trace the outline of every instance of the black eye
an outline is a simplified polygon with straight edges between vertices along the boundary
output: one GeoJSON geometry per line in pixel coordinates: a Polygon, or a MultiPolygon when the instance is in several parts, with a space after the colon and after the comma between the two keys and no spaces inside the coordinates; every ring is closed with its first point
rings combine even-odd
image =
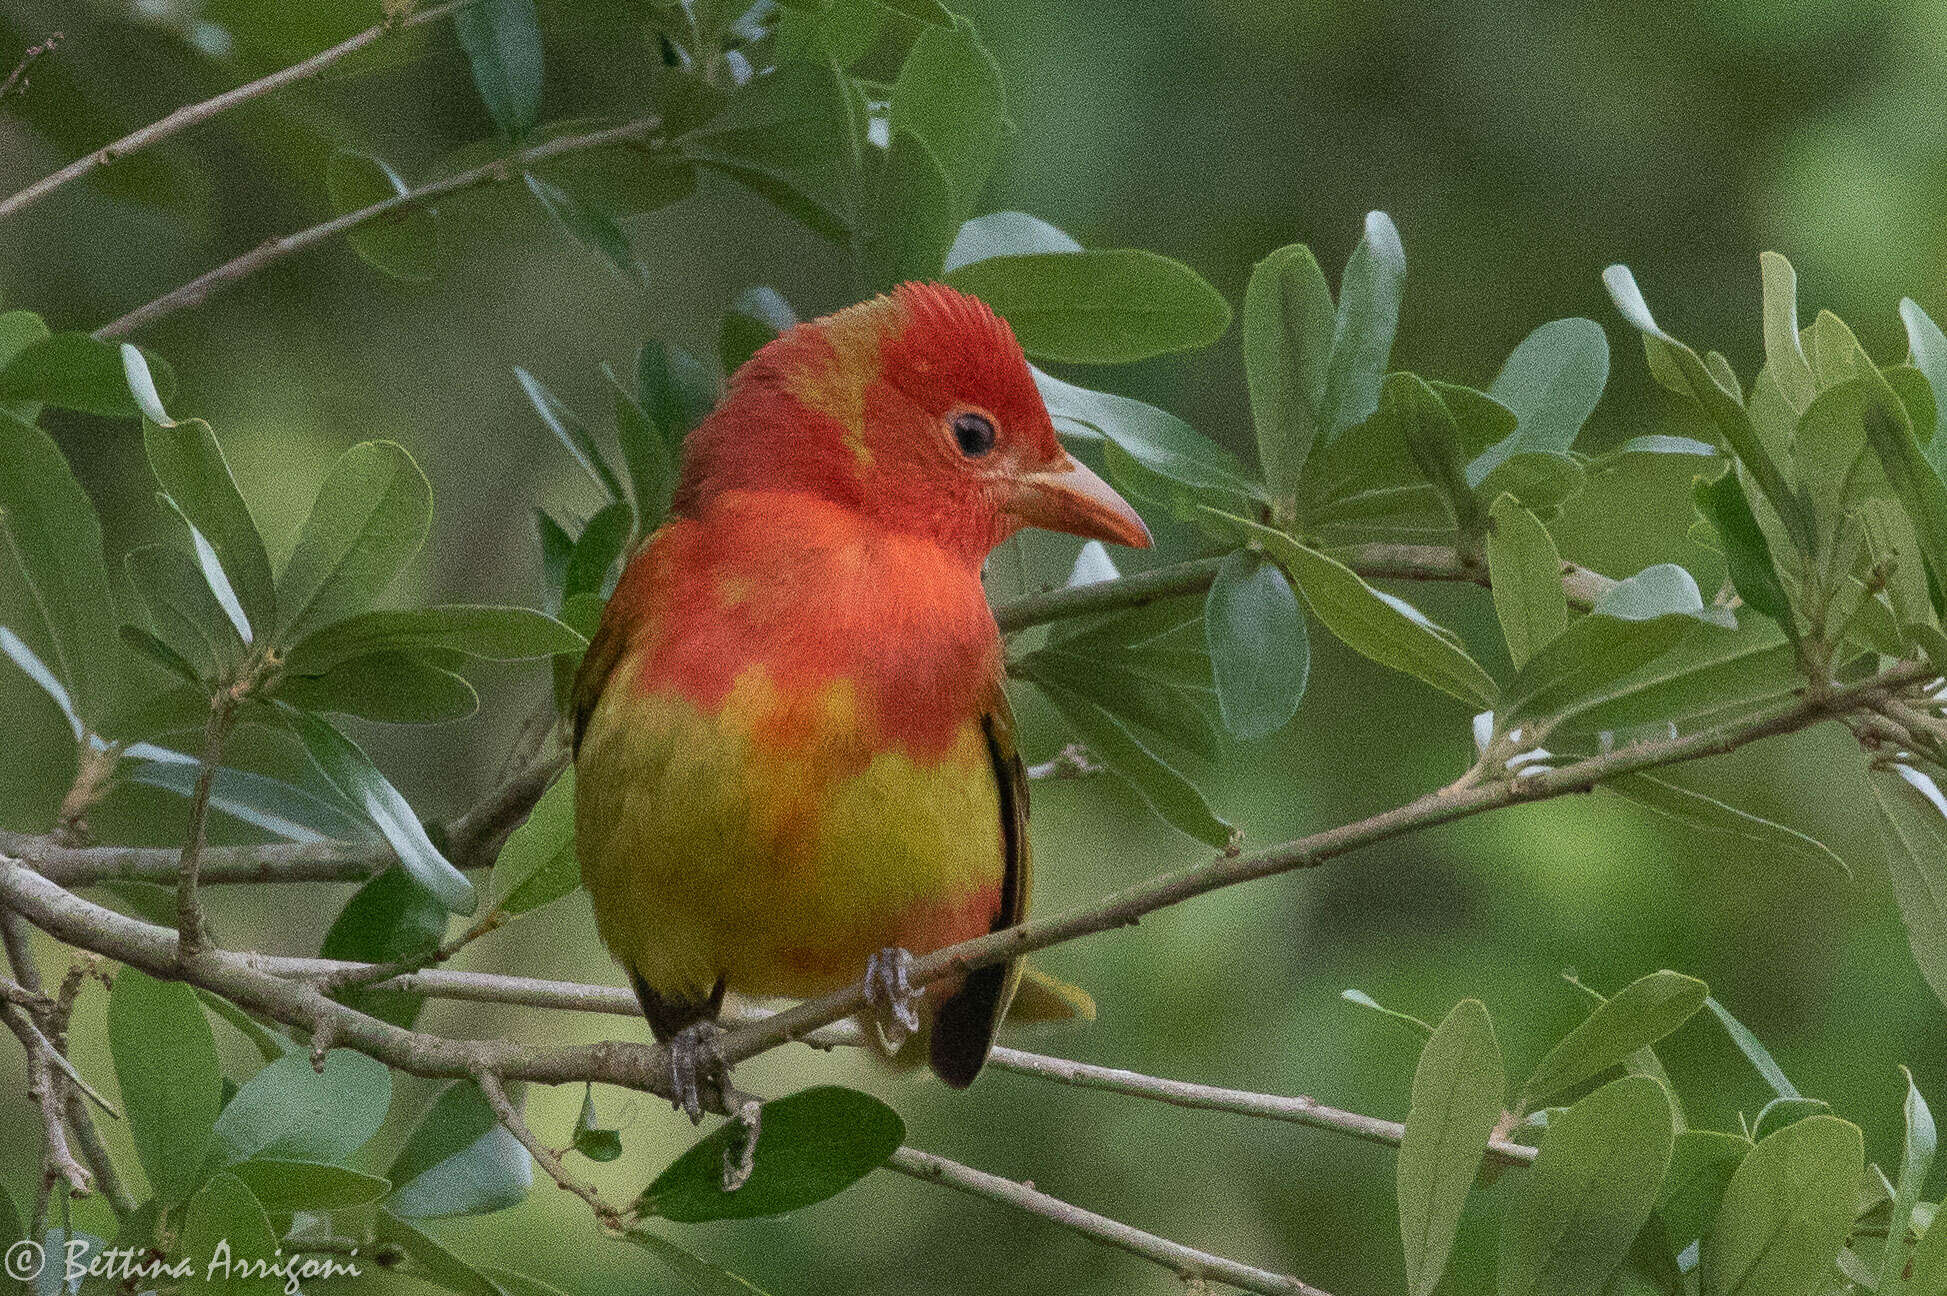
{"type": "Polygon", "coordinates": [[[996,438],[996,431],[991,421],[983,415],[972,412],[962,412],[954,417],[951,424],[955,439],[962,453],[971,458],[983,457],[993,449],[996,438]]]}

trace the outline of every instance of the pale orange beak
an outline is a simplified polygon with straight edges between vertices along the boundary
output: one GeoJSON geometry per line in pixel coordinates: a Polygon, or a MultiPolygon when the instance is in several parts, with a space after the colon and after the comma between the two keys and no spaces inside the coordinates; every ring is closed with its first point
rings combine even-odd
{"type": "Polygon", "coordinates": [[[1057,463],[1018,478],[1005,510],[1027,525],[1140,549],[1150,547],[1151,537],[1140,516],[1115,490],[1081,462],[1065,452],[1057,463]]]}

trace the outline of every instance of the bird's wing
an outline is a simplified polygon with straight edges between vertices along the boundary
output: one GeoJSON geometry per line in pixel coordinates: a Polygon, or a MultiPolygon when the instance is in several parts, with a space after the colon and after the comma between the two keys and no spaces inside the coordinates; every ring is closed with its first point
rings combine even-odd
{"type": "Polygon", "coordinates": [[[572,719],[572,752],[577,755],[591,716],[607,685],[609,677],[626,650],[630,638],[626,629],[627,620],[612,603],[607,607],[577,669],[570,694],[569,713],[572,719]]]}
{"type": "MultiPolygon", "coordinates": [[[[966,1088],[982,1068],[1020,976],[1018,960],[984,967],[968,974],[958,990],[938,1006],[931,1026],[929,1063],[939,1077],[954,1088],[966,1088]]],[[[1004,866],[999,908],[991,924],[992,931],[1015,925],[1025,918],[1031,887],[1031,855],[1028,831],[1029,795],[1025,768],[1015,745],[1013,714],[1000,679],[995,679],[980,716],[998,789],[1004,866]]]]}

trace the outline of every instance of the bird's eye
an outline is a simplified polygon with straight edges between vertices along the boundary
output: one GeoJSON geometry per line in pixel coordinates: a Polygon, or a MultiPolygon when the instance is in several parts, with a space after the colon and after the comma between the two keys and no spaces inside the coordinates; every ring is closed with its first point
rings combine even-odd
{"type": "Polygon", "coordinates": [[[972,412],[961,412],[954,417],[951,424],[956,443],[963,454],[971,458],[977,458],[985,455],[993,449],[996,439],[996,431],[992,422],[986,416],[972,412]]]}

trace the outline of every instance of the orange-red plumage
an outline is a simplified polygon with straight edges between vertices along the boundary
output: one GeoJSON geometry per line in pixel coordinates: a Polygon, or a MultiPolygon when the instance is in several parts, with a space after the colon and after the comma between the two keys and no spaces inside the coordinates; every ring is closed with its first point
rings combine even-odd
{"type": "MultiPolygon", "coordinates": [[[[1021,919],[1027,895],[1026,799],[1002,685],[1001,642],[980,585],[979,566],[993,546],[1022,525],[1046,525],[1135,544],[1148,539],[1129,507],[1061,449],[1013,334],[983,303],[937,285],[907,285],[889,295],[786,332],[737,372],[725,403],[690,435],[672,517],[629,562],[576,682],[578,850],[603,939],[629,970],[659,1037],[713,1016],[725,985],[750,994],[812,995],[857,978],[870,955],[892,946],[919,954],[1021,919]]],[[[958,1085],[978,1071],[1011,987],[1010,970],[997,967],[929,991],[934,1069],[958,1085]]]]}

